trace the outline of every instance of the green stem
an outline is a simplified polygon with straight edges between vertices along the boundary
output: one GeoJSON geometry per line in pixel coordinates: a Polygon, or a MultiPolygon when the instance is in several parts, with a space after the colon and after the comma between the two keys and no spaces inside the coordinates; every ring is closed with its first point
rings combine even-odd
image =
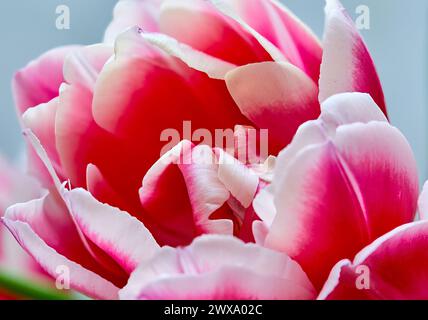
{"type": "Polygon", "coordinates": [[[72,300],[77,297],[75,297],[71,294],[67,294],[53,288],[41,282],[37,282],[28,278],[14,274],[5,270],[0,269],[0,289],[5,291],[20,298],[36,300],[72,300]]]}

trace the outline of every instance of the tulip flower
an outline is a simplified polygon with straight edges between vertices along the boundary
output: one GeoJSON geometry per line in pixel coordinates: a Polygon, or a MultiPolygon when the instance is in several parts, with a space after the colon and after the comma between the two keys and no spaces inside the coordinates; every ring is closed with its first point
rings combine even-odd
{"type": "MultiPolygon", "coordinates": [[[[180,256],[187,250],[203,263],[219,256],[214,247],[224,245],[226,260],[200,271],[200,277],[210,289],[205,297],[238,298],[309,298],[315,296],[310,280],[318,292],[334,263],[355,253],[371,240],[414,217],[413,200],[416,194],[414,161],[405,139],[387,123],[383,92],[372,60],[352,21],[337,0],[327,0],[325,37],[323,45],[301,21],[276,0],[188,0],[120,0],[117,5],[113,20],[106,32],[104,43],[86,47],[73,46],[53,49],[15,74],[13,83],[15,99],[29,147],[30,170],[47,191],[41,198],[9,207],[3,222],[26,251],[55,279],[59,270],[68,270],[70,287],[88,296],[101,299],[161,297],[162,285],[152,291],[160,279],[146,279],[144,275],[150,265],[180,256]],[[250,253],[259,259],[261,264],[248,269],[242,279],[255,278],[247,292],[237,283],[231,283],[231,292],[216,293],[216,286],[205,273],[242,267],[242,262],[230,256],[235,252],[246,262],[250,253]],[[314,163],[305,160],[287,183],[282,180],[290,157],[311,142],[321,148],[313,151],[314,163]],[[179,132],[190,121],[197,141],[183,139],[165,149],[164,130],[179,132]],[[207,143],[206,136],[214,137],[218,129],[232,131],[233,147],[225,149],[221,143],[207,143]],[[258,200],[273,190],[280,192],[284,187],[291,191],[276,196],[294,200],[289,203],[265,201],[261,206],[258,200]],[[343,99],[345,108],[309,124],[320,115],[320,104],[340,104],[343,99]],[[290,282],[290,289],[279,289],[273,284],[256,294],[256,286],[265,277],[281,283],[290,282]],[[348,158],[350,168],[338,166],[335,159],[341,151],[348,158]],[[212,257],[201,257],[199,247],[214,246],[212,257]],[[267,156],[250,143],[251,132],[256,132],[256,144],[267,150],[267,156]],[[308,126],[318,140],[303,142],[308,126]],[[279,157],[275,174],[271,173],[274,157],[287,148],[279,157]],[[280,264],[292,265],[293,273],[281,272],[280,264]],[[134,271],[131,281],[134,292],[122,291],[134,271]],[[270,255],[275,263],[261,274],[270,255]],[[363,92],[364,96],[336,95],[347,92],[363,92]],[[268,132],[267,147],[262,142],[264,129],[268,132]],[[383,147],[383,153],[371,153],[368,149],[383,147]],[[258,245],[244,244],[230,236],[249,242],[258,241],[258,245]],[[253,156],[241,158],[240,153],[250,150],[253,156]],[[333,243],[343,233],[343,245],[333,243]],[[326,134],[317,124],[326,122],[326,134]],[[218,238],[204,238],[206,234],[222,235],[218,238]],[[141,274],[145,283],[135,283],[141,274]],[[334,238],[335,229],[343,232],[334,238]],[[366,151],[358,157],[354,151],[366,151]],[[347,212],[343,220],[337,214],[347,212]],[[261,244],[281,253],[273,253],[261,244]]],[[[173,285],[180,270],[167,270],[173,285]]],[[[202,297],[198,295],[177,292],[178,297],[202,297]]]]}

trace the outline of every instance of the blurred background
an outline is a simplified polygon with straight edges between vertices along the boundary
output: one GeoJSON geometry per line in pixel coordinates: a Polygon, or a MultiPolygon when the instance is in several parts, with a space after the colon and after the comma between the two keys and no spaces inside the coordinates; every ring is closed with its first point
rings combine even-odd
{"type": "MultiPolygon", "coordinates": [[[[351,15],[356,18],[356,8],[361,5],[367,5],[370,9],[370,30],[363,30],[362,33],[374,58],[383,84],[391,118],[393,124],[402,130],[414,148],[421,174],[421,179],[425,180],[428,176],[428,95],[427,84],[428,58],[427,27],[428,0],[341,0],[351,15]]],[[[0,4],[0,36],[1,42],[0,63],[0,152],[10,159],[16,159],[22,149],[22,140],[14,109],[10,86],[13,73],[50,48],[67,44],[93,44],[102,40],[104,30],[111,18],[113,7],[117,0],[2,0],[0,4]],[[56,9],[60,5],[67,5],[70,9],[70,30],[58,30],[55,25],[57,16],[56,9]]],[[[321,37],[323,32],[324,18],[323,9],[325,0],[284,0],[282,1],[304,21],[321,37]]]]}

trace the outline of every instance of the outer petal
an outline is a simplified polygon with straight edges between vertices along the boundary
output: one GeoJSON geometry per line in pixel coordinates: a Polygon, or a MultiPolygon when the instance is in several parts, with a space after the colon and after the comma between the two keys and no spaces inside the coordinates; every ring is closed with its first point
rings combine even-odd
{"type": "Polygon", "coordinates": [[[173,38],[170,37],[163,34],[147,33],[143,33],[142,36],[148,42],[158,47],[173,56],[181,60],[191,68],[206,73],[211,79],[219,79],[223,80],[227,73],[236,67],[236,65],[227,62],[220,59],[215,58],[204,53],[196,50],[189,46],[179,42],[173,38]]]}
{"type": "Polygon", "coordinates": [[[141,181],[141,158],[135,146],[120,140],[97,125],[94,120],[92,113],[93,90],[99,74],[112,53],[112,48],[104,45],[96,45],[83,48],[69,57],[65,63],[64,72],[68,84],[63,86],[59,99],[59,107],[55,117],[55,135],[56,145],[65,177],[69,179],[74,187],[87,187],[87,168],[89,164],[96,166],[103,177],[105,184],[109,185],[116,195],[109,199],[104,192],[104,197],[99,199],[112,205],[120,204],[121,208],[136,215],[141,209],[138,198],[138,188],[141,181]],[[114,161],[105,161],[105,159],[114,159],[114,161]],[[123,179],[124,175],[128,179],[123,179]]]}
{"type": "Polygon", "coordinates": [[[210,236],[198,238],[190,247],[180,249],[164,248],[151,262],[141,265],[132,275],[129,283],[121,292],[121,299],[178,299],[182,300],[195,299],[312,299],[314,295],[314,289],[298,264],[285,255],[278,253],[253,245],[246,245],[238,240],[231,237],[210,236]]]}
{"type": "Polygon", "coordinates": [[[150,258],[160,248],[149,232],[142,223],[128,214],[110,206],[99,202],[88,192],[83,189],[75,189],[71,191],[64,191],[64,197],[74,217],[80,228],[87,237],[100,248],[114,259],[124,270],[130,273],[136,268],[139,263],[150,258]]]}
{"type": "Polygon", "coordinates": [[[286,63],[264,62],[266,63],[253,64],[238,68],[228,73],[226,77],[226,81],[229,91],[243,114],[260,128],[269,130],[269,148],[270,154],[276,154],[290,143],[298,127],[303,123],[318,117],[320,109],[317,97],[318,91],[316,84],[298,68],[286,63]]]}
{"type": "Polygon", "coordinates": [[[360,252],[355,258],[354,262],[342,261],[335,266],[318,299],[350,299],[354,300],[359,299],[413,300],[428,299],[427,283],[428,279],[428,224],[425,220],[399,227],[380,238],[360,252]]]}
{"type": "Polygon", "coordinates": [[[176,0],[165,0],[162,5],[160,19],[160,31],[175,38],[181,42],[185,43],[196,49],[226,61],[239,65],[256,62],[273,60],[252,34],[243,28],[237,23],[231,19],[222,15],[216,8],[207,1],[193,0],[184,1],[176,0]]]}
{"type": "Polygon", "coordinates": [[[313,81],[318,82],[321,62],[322,52],[321,43],[308,27],[278,1],[274,0],[234,0],[229,2],[231,3],[239,15],[246,22],[259,33],[280,49],[289,62],[304,71],[313,81]]]}
{"type": "Polygon", "coordinates": [[[78,47],[70,46],[56,49],[50,51],[38,58],[16,74],[13,80],[13,90],[16,104],[19,112],[21,113],[25,112],[28,108],[36,106],[42,103],[46,103],[58,96],[58,92],[61,84],[64,81],[62,72],[64,60],[67,55],[77,49],[78,47]]]}
{"type": "MultiPolygon", "coordinates": [[[[29,129],[37,135],[45,148],[51,160],[58,175],[63,176],[64,175],[56,146],[55,135],[55,121],[56,115],[59,105],[59,99],[56,97],[50,101],[28,109],[23,115],[22,118],[23,126],[29,129]]],[[[48,174],[39,159],[30,146],[29,151],[29,170],[31,174],[39,179],[45,186],[49,186],[50,178],[48,174]]]]}
{"type": "Polygon", "coordinates": [[[358,92],[369,93],[383,112],[387,114],[384,96],[381,84],[372,59],[364,42],[358,32],[353,21],[348,15],[338,0],[327,0],[326,13],[326,23],[324,39],[324,50],[321,68],[320,89],[320,101],[322,102],[334,94],[346,92],[358,92]]]}
{"type": "MultiPolygon", "coordinates": [[[[130,271],[139,251],[126,251],[126,245],[121,240],[116,238],[116,244],[112,246],[109,236],[114,236],[122,231],[115,232],[110,229],[110,234],[106,236],[95,227],[89,225],[91,220],[87,217],[88,211],[87,207],[91,207],[95,218],[96,209],[100,208],[100,204],[90,196],[82,196],[82,203],[76,203],[75,197],[79,198],[78,191],[67,191],[61,184],[44,150],[35,136],[30,132],[25,132],[51,175],[56,189],[42,199],[13,207],[8,210],[8,218],[25,222],[50,246],[73,261],[79,261],[84,266],[118,285],[123,285],[127,278],[126,270],[130,271]]],[[[116,221],[115,227],[121,230],[122,224],[133,226],[134,230],[139,228],[134,221],[128,224],[126,214],[118,218],[110,211],[112,220],[116,221]]],[[[140,223],[140,230],[146,230],[140,223]]],[[[109,208],[107,205],[101,208],[109,208]]],[[[140,236],[137,232],[135,236],[140,236]]]]}
{"type": "Polygon", "coordinates": [[[68,270],[70,275],[70,284],[77,290],[92,297],[100,299],[116,299],[118,290],[120,290],[112,284],[98,275],[86,269],[80,265],[68,259],[47,245],[26,223],[19,221],[13,221],[6,218],[2,221],[9,229],[24,249],[31,254],[44,269],[53,277],[58,277],[58,272],[63,272],[65,266],[68,270]]]}
{"type": "MultiPolygon", "coordinates": [[[[278,158],[273,185],[274,202],[277,213],[266,241],[267,246],[285,252],[300,263],[316,286],[320,288],[332,266],[340,259],[353,257],[362,247],[397,226],[412,221],[415,213],[418,190],[418,181],[415,161],[410,146],[400,132],[385,122],[354,123],[338,126],[335,132],[333,123],[349,122],[350,118],[344,115],[353,109],[344,104],[343,109],[345,113],[334,120],[323,122],[322,118],[329,119],[324,113],[319,120],[302,126],[293,142],[278,158]]],[[[356,111],[356,120],[364,118],[356,111]]]]}
{"type": "Polygon", "coordinates": [[[130,27],[138,26],[148,32],[159,32],[159,23],[158,23],[160,11],[160,5],[163,0],[147,0],[143,1],[139,0],[120,0],[116,5],[114,11],[114,16],[113,20],[110,24],[105,33],[104,42],[113,44],[118,35],[130,27]]]}

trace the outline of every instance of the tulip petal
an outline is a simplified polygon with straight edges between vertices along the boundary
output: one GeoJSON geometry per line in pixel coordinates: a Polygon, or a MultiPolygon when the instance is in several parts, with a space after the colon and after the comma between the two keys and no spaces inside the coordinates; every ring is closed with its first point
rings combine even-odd
{"type": "Polygon", "coordinates": [[[223,80],[227,73],[236,67],[235,65],[208,55],[200,51],[198,51],[189,46],[179,42],[173,38],[170,37],[163,34],[158,34],[152,33],[150,34],[143,34],[144,39],[150,43],[162,49],[169,54],[176,57],[186,63],[191,68],[206,73],[210,78],[214,79],[223,80]]]}
{"type": "Polygon", "coordinates": [[[162,5],[160,19],[160,31],[198,50],[228,62],[238,65],[243,65],[248,63],[273,60],[269,54],[256,39],[253,35],[243,28],[236,22],[218,12],[214,6],[207,1],[191,0],[186,1],[174,0],[165,0],[162,5]]]}
{"type": "Polygon", "coordinates": [[[61,275],[64,270],[68,270],[70,284],[74,289],[94,298],[101,299],[117,299],[118,288],[108,281],[104,279],[97,274],[68,259],[49,246],[30,228],[28,224],[20,221],[14,221],[3,217],[3,222],[14,236],[24,249],[32,255],[48,274],[55,278],[61,275]]]}
{"type": "Polygon", "coordinates": [[[318,91],[316,84],[298,68],[286,63],[265,62],[257,64],[253,64],[238,68],[227,74],[226,81],[229,91],[243,114],[260,128],[269,130],[269,146],[270,154],[276,154],[286,146],[292,139],[299,126],[303,123],[318,117],[320,109],[317,97],[318,91]]]}
{"type": "MultiPolygon", "coordinates": [[[[66,196],[69,192],[60,182],[59,178],[56,174],[46,152],[32,132],[27,130],[25,133],[31,144],[51,175],[55,188],[44,198],[31,202],[13,207],[8,210],[9,218],[21,219],[25,222],[28,222],[33,229],[43,240],[48,239],[53,239],[46,244],[58,250],[65,250],[60,252],[65,254],[69,258],[74,261],[84,262],[90,270],[94,270],[105,278],[120,286],[126,282],[127,274],[116,261],[94,243],[85,233],[88,229],[81,228],[75,216],[76,212],[73,210],[72,203],[66,196]],[[51,222],[56,219],[61,219],[63,230],[51,222]],[[65,238],[60,237],[67,233],[71,234],[65,238]]],[[[78,213],[82,214],[79,210],[78,213]]]]}
{"type": "Polygon", "coordinates": [[[332,95],[345,92],[361,92],[370,94],[376,103],[383,112],[387,115],[386,105],[382,88],[373,60],[363,40],[357,30],[354,23],[338,0],[327,0],[326,11],[326,25],[324,39],[324,49],[321,68],[320,89],[320,101],[323,102],[332,95]]]}
{"type": "MultiPolygon", "coordinates": [[[[86,246],[82,241],[74,223],[69,214],[67,208],[55,193],[50,193],[39,199],[34,200],[21,204],[17,204],[9,208],[6,212],[5,217],[8,221],[15,222],[21,222],[27,225],[35,235],[43,241],[44,245],[49,247],[60,255],[72,261],[78,261],[80,265],[84,268],[92,271],[104,278],[118,285],[123,285],[126,281],[126,275],[123,271],[117,270],[113,272],[113,268],[107,272],[93,257],[88,251],[86,246]]],[[[25,249],[39,262],[38,251],[32,251],[30,247],[25,249]]],[[[25,244],[19,243],[25,248],[25,244]]],[[[51,276],[52,273],[46,270],[51,276]]]]}
{"type": "MultiPolygon", "coordinates": [[[[301,264],[316,287],[320,289],[332,266],[341,259],[351,258],[365,245],[399,225],[413,221],[418,193],[418,180],[415,160],[409,144],[399,131],[384,121],[377,121],[350,123],[354,112],[356,121],[370,120],[365,116],[347,100],[340,98],[328,101],[319,120],[304,124],[299,130],[293,143],[280,154],[275,170],[275,177],[271,187],[266,190],[273,193],[275,206],[277,212],[266,241],[266,246],[285,252],[301,264]],[[341,101],[342,107],[336,108],[330,104],[341,101]]],[[[365,104],[363,108],[370,108],[370,104],[365,104]]]]}
{"type": "MultiPolygon", "coordinates": [[[[153,231],[158,241],[165,242],[171,245],[187,245],[196,236],[203,233],[233,234],[233,221],[224,219],[222,212],[227,205],[226,201],[230,198],[230,193],[218,178],[218,170],[215,160],[215,155],[208,146],[193,147],[189,141],[183,141],[160,159],[148,172],[144,178],[142,187],[140,191],[140,199],[145,212],[144,221],[148,221],[149,229],[153,231]],[[215,220],[209,219],[215,216],[215,220]]],[[[230,213],[229,219],[233,218],[230,213]]]]}
{"type": "Polygon", "coordinates": [[[298,264],[285,255],[262,248],[255,245],[246,245],[233,237],[215,236],[197,238],[191,246],[179,249],[165,248],[151,261],[140,266],[131,276],[129,283],[120,293],[121,299],[176,299],[183,300],[206,299],[220,299],[224,300],[239,299],[312,299],[315,292],[307,277],[298,264]]]}
{"type": "MultiPolygon", "coordinates": [[[[56,146],[55,137],[55,121],[57,110],[59,105],[59,101],[58,97],[46,103],[34,107],[28,108],[22,117],[23,126],[29,129],[36,134],[39,138],[50,158],[56,171],[59,176],[64,176],[64,175],[56,146]]],[[[44,186],[48,186],[51,180],[43,165],[38,157],[31,153],[34,153],[31,146],[29,146],[29,152],[30,154],[28,158],[30,170],[30,173],[37,177],[41,181],[44,186]]]]}
{"type": "Polygon", "coordinates": [[[108,27],[105,33],[104,40],[105,43],[114,44],[116,37],[130,27],[138,26],[148,32],[159,32],[159,23],[158,23],[160,12],[160,5],[163,0],[151,0],[147,1],[135,0],[120,0],[116,5],[114,9],[114,15],[113,20],[108,27]]]}
{"type": "Polygon", "coordinates": [[[320,41],[307,26],[279,2],[275,0],[254,0],[250,1],[244,0],[234,0],[227,3],[232,4],[238,15],[250,26],[273,44],[280,49],[289,62],[304,71],[314,82],[318,82],[322,55],[322,50],[320,41]]]}
{"type": "Polygon", "coordinates": [[[381,237],[360,252],[355,258],[353,262],[347,261],[342,261],[337,264],[331,273],[318,299],[339,300],[345,299],[358,300],[364,299],[385,300],[424,300],[428,299],[427,283],[428,279],[428,253],[426,249],[428,245],[428,224],[426,220],[402,226],[381,237]]]}
{"type": "Polygon", "coordinates": [[[218,165],[218,172],[217,174],[219,179],[227,189],[240,203],[245,208],[250,207],[259,186],[259,179],[256,173],[241,163],[232,156],[220,149],[215,149],[218,165]]]}
{"type": "Polygon", "coordinates": [[[70,208],[71,212],[79,226],[87,238],[108,254],[127,272],[131,273],[137,266],[141,262],[150,258],[160,248],[144,225],[135,218],[131,217],[129,214],[111,206],[98,202],[90,193],[83,189],[75,189],[71,191],[64,191],[64,198],[70,208]]]}
{"type": "Polygon", "coordinates": [[[69,84],[79,84],[92,91],[98,76],[105,64],[113,54],[113,47],[102,44],[97,44],[95,45],[87,46],[74,51],[68,55],[64,62],[63,72],[65,81],[69,84]]]}
{"type": "Polygon", "coordinates": [[[16,104],[19,112],[21,113],[25,112],[28,108],[36,106],[43,103],[46,103],[57,97],[60,86],[63,81],[63,64],[66,56],[78,48],[75,46],[68,46],[55,49],[48,52],[29,64],[23,69],[16,73],[13,80],[13,91],[16,104]]]}
{"type": "Polygon", "coordinates": [[[96,45],[83,48],[68,57],[65,63],[64,70],[68,85],[63,85],[59,99],[59,106],[55,120],[55,133],[56,144],[65,178],[69,179],[74,187],[87,187],[87,166],[91,164],[97,167],[102,174],[105,181],[112,189],[110,195],[117,194],[111,198],[106,198],[107,194],[101,200],[112,205],[121,205],[121,209],[136,215],[141,209],[138,197],[138,191],[142,175],[140,167],[141,157],[133,144],[121,141],[97,125],[94,120],[92,113],[92,103],[94,86],[98,76],[112,52],[110,47],[105,45],[96,45]],[[105,161],[105,159],[115,159],[115,161],[105,161]],[[123,176],[130,177],[124,181],[123,176]]]}

